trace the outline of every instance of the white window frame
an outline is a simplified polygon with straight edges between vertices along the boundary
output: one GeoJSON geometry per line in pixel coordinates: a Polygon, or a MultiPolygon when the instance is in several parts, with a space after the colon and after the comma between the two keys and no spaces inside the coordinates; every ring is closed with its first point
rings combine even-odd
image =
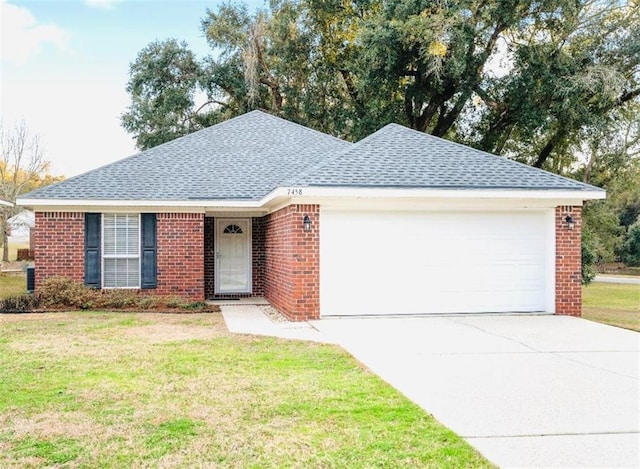
{"type": "Polygon", "coordinates": [[[142,233],[141,218],[142,218],[140,213],[126,212],[125,213],[119,212],[115,212],[111,213],[102,213],[101,220],[101,284],[103,289],[114,289],[133,290],[141,288],[141,284],[142,268],[141,264],[142,258],[141,253],[142,233]],[[131,255],[105,255],[104,248],[104,240],[105,224],[104,220],[105,216],[109,216],[112,215],[134,215],[138,217],[138,249],[137,256],[131,255]],[[138,258],[138,271],[137,286],[113,287],[107,287],[104,280],[105,274],[105,259],[134,259],[138,258]]]}

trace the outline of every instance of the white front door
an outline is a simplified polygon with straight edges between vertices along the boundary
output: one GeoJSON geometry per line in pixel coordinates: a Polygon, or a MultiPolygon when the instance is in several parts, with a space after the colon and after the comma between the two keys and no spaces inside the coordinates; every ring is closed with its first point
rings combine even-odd
{"type": "Polygon", "coordinates": [[[215,247],[216,254],[215,275],[215,294],[236,293],[251,293],[252,286],[251,261],[251,219],[230,219],[216,218],[215,247]]]}

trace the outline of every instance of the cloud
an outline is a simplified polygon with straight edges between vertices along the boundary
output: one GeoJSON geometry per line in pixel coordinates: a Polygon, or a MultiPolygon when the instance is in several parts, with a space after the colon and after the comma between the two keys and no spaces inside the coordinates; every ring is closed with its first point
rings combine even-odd
{"type": "Polygon", "coordinates": [[[85,0],[85,4],[89,7],[93,8],[97,8],[107,10],[113,9],[117,3],[119,3],[124,0],[85,0]]]}
{"type": "Polygon", "coordinates": [[[22,65],[39,52],[42,44],[51,43],[61,50],[66,50],[70,36],[66,31],[54,24],[40,24],[28,9],[11,4],[3,0],[0,5],[2,15],[3,43],[0,53],[0,59],[4,62],[16,65],[22,65]]]}

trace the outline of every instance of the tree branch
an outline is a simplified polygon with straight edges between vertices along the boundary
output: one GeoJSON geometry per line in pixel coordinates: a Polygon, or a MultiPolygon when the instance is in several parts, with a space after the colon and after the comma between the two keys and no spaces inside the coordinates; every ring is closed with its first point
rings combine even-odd
{"type": "Polygon", "coordinates": [[[617,105],[621,105],[631,100],[640,95],[640,88],[637,88],[637,89],[625,92],[619,97],[617,101],[617,105]]]}
{"type": "Polygon", "coordinates": [[[541,168],[557,145],[563,139],[566,134],[566,130],[564,126],[561,125],[558,129],[549,139],[546,145],[542,149],[539,153],[536,161],[533,166],[537,168],[541,168]]]}
{"type": "Polygon", "coordinates": [[[211,100],[206,102],[196,109],[192,114],[196,115],[206,106],[212,104],[217,104],[224,107],[228,107],[228,103],[226,103],[219,101],[215,100],[211,100]]]}
{"type": "Polygon", "coordinates": [[[346,87],[348,93],[355,105],[356,111],[361,119],[366,115],[366,109],[360,97],[360,95],[353,81],[351,74],[345,69],[340,69],[339,71],[342,77],[346,87]]]}

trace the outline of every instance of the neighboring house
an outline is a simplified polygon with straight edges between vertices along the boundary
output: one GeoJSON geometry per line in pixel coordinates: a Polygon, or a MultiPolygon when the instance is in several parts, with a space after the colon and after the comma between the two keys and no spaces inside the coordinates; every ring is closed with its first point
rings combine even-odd
{"type": "Polygon", "coordinates": [[[27,210],[23,210],[7,220],[7,222],[10,228],[10,237],[29,238],[31,231],[35,226],[35,215],[33,211],[27,210]]]}
{"type": "Polygon", "coordinates": [[[605,198],[604,190],[391,123],[355,145],[256,110],[98,169],[24,195],[17,202],[36,211],[35,248],[36,286],[49,276],[63,275],[97,288],[132,288],[160,294],[177,294],[194,300],[263,296],[287,316],[295,320],[345,315],[542,312],[581,315],[581,217],[583,200],[605,198]]]}

